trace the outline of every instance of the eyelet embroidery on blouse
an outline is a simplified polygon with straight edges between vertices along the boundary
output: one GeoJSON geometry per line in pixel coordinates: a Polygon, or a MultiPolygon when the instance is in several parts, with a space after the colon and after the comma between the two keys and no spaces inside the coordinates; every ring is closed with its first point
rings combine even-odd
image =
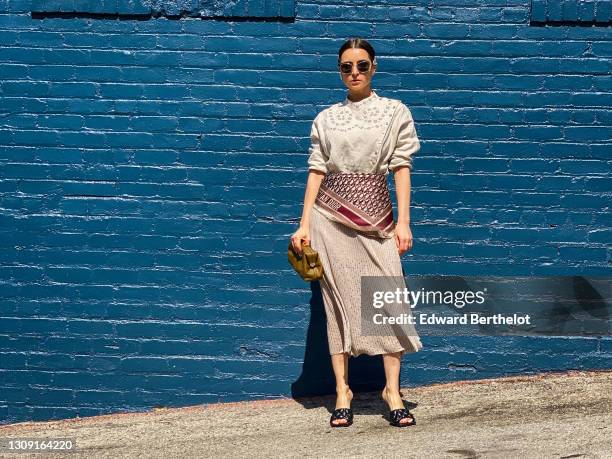
{"type": "MultiPolygon", "coordinates": [[[[391,162],[395,165],[409,161],[404,157],[394,160],[394,142],[390,135],[401,135],[402,128],[397,120],[401,121],[411,115],[400,100],[377,96],[356,102],[339,101],[322,111],[313,124],[318,130],[315,134],[327,134],[320,138],[320,151],[313,150],[309,159],[310,168],[317,168],[326,172],[385,172],[389,174],[391,162]]],[[[406,157],[418,151],[419,147],[416,143],[413,151],[401,150],[401,154],[406,157]]],[[[407,133],[417,141],[415,132],[407,133]]]]}
{"type": "Polygon", "coordinates": [[[361,131],[366,130],[378,130],[382,128],[384,132],[389,124],[395,107],[396,101],[391,99],[378,96],[380,97],[364,99],[363,103],[349,104],[338,103],[330,107],[327,114],[327,126],[330,130],[340,132],[351,132],[357,130],[361,131]]]}

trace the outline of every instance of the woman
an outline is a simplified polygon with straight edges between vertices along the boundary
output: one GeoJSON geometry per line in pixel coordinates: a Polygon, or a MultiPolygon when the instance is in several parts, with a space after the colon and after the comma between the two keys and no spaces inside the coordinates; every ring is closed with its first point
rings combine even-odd
{"type": "Polygon", "coordinates": [[[383,355],[386,383],[382,396],[390,407],[390,424],[401,427],[415,424],[414,416],[404,407],[399,388],[400,363],[403,353],[420,351],[422,345],[414,327],[406,333],[394,331],[380,336],[366,336],[361,333],[361,322],[360,276],[400,276],[400,288],[405,288],[400,255],[413,247],[410,226],[410,173],[412,166],[412,156],[420,147],[410,111],[400,100],[379,96],[370,86],[376,67],[374,48],[365,40],[355,38],[349,40],[340,47],[338,64],[341,78],[348,90],[347,98],[319,112],[312,125],[308,164],[309,171],[300,226],[291,238],[294,251],[301,253],[301,244],[308,244],[320,254],[324,275],[320,282],[327,321],[328,342],[336,381],[337,399],[330,421],[332,427],[351,426],[353,417],[350,406],[353,395],[348,383],[348,357],[362,355],[383,355]],[[390,169],[394,174],[398,205],[398,217],[395,223],[386,177],[390,169]]]}

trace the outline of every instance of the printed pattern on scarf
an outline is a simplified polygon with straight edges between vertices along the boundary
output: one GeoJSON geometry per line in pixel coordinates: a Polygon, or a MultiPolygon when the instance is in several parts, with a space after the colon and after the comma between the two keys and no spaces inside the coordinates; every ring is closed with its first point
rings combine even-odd
{"type": "Polygon", "coordinates": [[[392,205],[387,180],[386,173],[334,172],[329,172],[323,179],[316,198],[315,203],[326,215],[335,221],[360,231],[373,234],[383,238],[392,238],[395,227],[392,205]]]}

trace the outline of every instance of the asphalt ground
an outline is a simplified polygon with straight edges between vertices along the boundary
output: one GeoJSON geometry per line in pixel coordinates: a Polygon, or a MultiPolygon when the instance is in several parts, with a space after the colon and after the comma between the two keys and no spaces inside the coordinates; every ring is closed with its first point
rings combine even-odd
{"type": "Polygon", "coordinates": [[[400,428],[390,426],[386,418],[388,410],[379,393],[355,393],[352,405],[355,417],[353,425],[347,428],[330,428],[329,417],[336,398],[329,396],[295,400],[284,399],[204,405],[182,408],[157,409],[141,413],[124,413],[46,422],[26,422],[0,426],[0,438],[74,438],[77,446],[71,453],[42,453],[36,454],[0,452],[1,457],[145,458],[306,457],[328,458],[363,457],[442,458],[612,458],[612,371],[572,371],[568,372],[440,384],[402,389],[406,407],[411,409],[417,420],[416,426],[400,428]]]}

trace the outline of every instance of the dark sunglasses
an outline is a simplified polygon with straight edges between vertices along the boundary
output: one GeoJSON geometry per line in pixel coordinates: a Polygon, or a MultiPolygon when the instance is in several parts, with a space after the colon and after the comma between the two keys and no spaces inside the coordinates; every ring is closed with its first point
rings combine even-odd
{"type": "MultiPolygon", "coordinates": [[[[369,71],[371,62],[367,60],[361,60],[357,62],[357,69],[359,73],[364,73],[369,71]]],[[[348,74],[352,73],[353,66],[352,62],[343,62],[339,63],[340,71],[344,74],[348,74]]]]}

